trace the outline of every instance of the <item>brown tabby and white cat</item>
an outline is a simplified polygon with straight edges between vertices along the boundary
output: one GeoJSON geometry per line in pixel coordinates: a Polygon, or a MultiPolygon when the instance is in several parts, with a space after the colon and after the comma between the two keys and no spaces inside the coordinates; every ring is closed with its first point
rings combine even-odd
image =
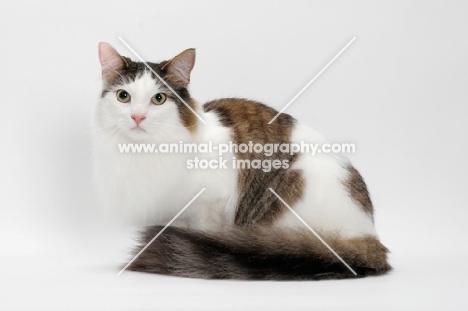
{"type": "Polygon", "coordinates": [[[162,81],[142,63],[120,55],[108,43],[99,43],[99,56],[102,67],[103,89],[94,117],[94,162],[95,178],[102,204],[150,226],[141,235],[142,246],[150,241],[203,187],[207,189],[129,266],[129,270],[202,278],[268,279],[314,279],[358,277],[382,274],[392,269],[387,262],[387,250],[379,241],[373,222],[373,207],[365,184],[359,173],[344,157],[329,153],[287,153],[278,151],[269,156],[259,153],[243,153],[238,150],[232,150],[223,155],[228,168],[208,169],[188,169],[187,162],[195,157],[202,159],[218,159],[217,152],[198,154],[175,153],[129,154],[119,152],[118,143],[152,143],[158,145],[170,143],[236,143],[284,144],[299,143],[322,144],[327,141],[319,134],[287,114],[280,114],[274,122],[267,124],[278,112],[262,103],[238,98],[228,98],[211,101],[201,106],[191,97],[187,88],[195,61],[195,49],[188,49],[168,61],[148,64],[167,84],[162,81]],[[269,189],[270,187],[311,226],[358,274],[353,274],[327,249],[269,189]],[[254,168],[233,168],[233,158],[247,160],[279,160],[287,162],[287,166],[275,167],[268,171],[254,168]],[[191,109],[207,123],[203,124],[191,109]]]}

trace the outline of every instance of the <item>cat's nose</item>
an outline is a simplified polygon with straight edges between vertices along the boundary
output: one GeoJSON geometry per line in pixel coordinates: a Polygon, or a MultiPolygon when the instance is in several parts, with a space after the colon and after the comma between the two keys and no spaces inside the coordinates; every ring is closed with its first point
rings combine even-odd
{"type": "Polygon", "coordinates": [[[145,115],[137,114],[132,114],[131,117],[135,122],[138,127],[139,125],[142,121],[146,119],[146,116],[145,115]]]}

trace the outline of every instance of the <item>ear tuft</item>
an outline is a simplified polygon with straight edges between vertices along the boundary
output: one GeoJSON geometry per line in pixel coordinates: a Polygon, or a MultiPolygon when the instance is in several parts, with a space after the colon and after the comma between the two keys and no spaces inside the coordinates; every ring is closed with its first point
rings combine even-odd
{"type": "Polygon", "coordinates": [[[99,57],[102,69],[102,77],[105,83],[108,84],[112,83],[116,76],[118,76],[118,71],[122,70],[126,65],[124,58],[108,43],[104,42],[100,42],[98,47],[99,51],[99,57]]]}
{"type": "Polygon", "coordinates": [[[188,49],[182,52],[166,63],[161,69],[166,70],[166,77],[169,82],[177,88],[184,88],[189,84],[190,80],[190,75],[195,63],[196,53],[194,48],[188,49]]]}

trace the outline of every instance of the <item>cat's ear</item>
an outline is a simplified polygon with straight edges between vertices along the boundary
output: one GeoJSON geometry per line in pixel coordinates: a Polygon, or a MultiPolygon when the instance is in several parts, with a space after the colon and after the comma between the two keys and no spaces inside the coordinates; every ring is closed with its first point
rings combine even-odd
{"type": "Polygon", "coordinates": [[[100,42],[98,48],[99,46],[99,57],[102,69],[102,77],[106,84],[110,84],[115,78],[118,74],[118,71],[122,70],[128,65],[124,57],[123,57],[108,43],[104,42],[100,42]]]}
{"type": "Polygon", "coordinates": [[[188,49],[182,52],[166,63],[161,69],[166,71],[166,79],[173,85],[177,88],[181,88],[185,87],[189,84],[190,80],[190,74],[194,66],[195,62],[196,54],[195,49],[191,48],[193,49],[188,49]]]}

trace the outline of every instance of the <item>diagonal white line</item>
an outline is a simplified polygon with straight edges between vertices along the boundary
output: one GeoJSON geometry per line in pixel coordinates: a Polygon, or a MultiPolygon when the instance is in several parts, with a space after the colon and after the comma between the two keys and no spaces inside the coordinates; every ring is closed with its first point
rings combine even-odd
{"type": "Polygon", "coordinates": [[[129,267],[131,263],[137,259],[157,238],[172,224],[195,200],[195,199],[203,193],[206,189],[207,188],[203,188],[191,201],[187,203],[187,204],[178,214],[174,216],[170,222],[161,230],[157,233],[155,237],[151,239],[151,241],[146,244],[127,264],[117,275],[118,276],[119,276],[129,267]]]}
{"type": "Polygon", "coordinates": [[[270,124],[275,121],[275,119],[289,107],[306,89],[324,72],[341,54],[355,41],[356,37],[354,37],[334,58],[316,75],[314,76],[312,80],[308,82],[306,86],[305,86],[300,90],[298,94],[297,94],[282,108],[280,112],[278,112],[276,116],[271,119],[268,124],[270,124]]]}
{"type": "Polygon", "coordinates": [[[294,211],[272,188],[269,188],[270,191],[287,207],[315,236],[333,253],[354,275],[357,275],[357,273],[339,256],[312,228],[294,211]]]}
{"type": "Polygon", "coordinates": [[[119,36],[118,38],[135,56],[153,73],[174,95],[183,103],[187,106],[188,109],[198,117],[198,119],[206,125],[207,124],[205,120],[198,114],[170,87],[153,69],[136,53],[134,49],[131,48],[128,44],[123,38],[119,36]]]}

